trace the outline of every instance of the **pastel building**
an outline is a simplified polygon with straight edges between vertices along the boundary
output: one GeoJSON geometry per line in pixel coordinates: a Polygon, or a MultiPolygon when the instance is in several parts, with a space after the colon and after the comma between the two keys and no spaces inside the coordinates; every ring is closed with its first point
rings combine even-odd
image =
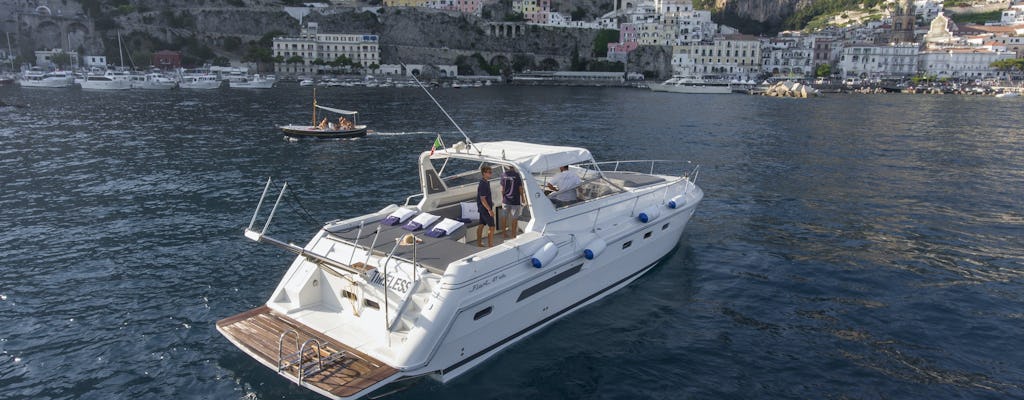
{"type": "Polygon", "coordinates": [[[629,23],[624,23],[619,26],[619,41],[615,43],[608,43],[607,59],[610,61],[617,61],[625,63],[628,59],[628,54],[638,47],[636,25],[629,23]]]}
{"type": "MultiPolygon", "coordinates": [[[[419,4],[413,6],[423,6],[436,9],[459,12],[479,16],[482,14],[483,4],[483,0],[431,0],[427,1],[423,1],[419,4]]],[[[416,0],[404,0],[407,1],[413,2],[416,0]]]]}

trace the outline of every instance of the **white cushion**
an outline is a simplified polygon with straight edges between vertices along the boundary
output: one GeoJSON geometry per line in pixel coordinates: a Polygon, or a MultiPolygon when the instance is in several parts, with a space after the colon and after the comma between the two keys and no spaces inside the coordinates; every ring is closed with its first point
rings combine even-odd
{"type": "Polygon", "coordinates": [[[434,229],[440,229],[444,230],[448,234],[450,234],[462,226],[465,223],[458,221],[447,218],[446,218],[436,225],[434,229]]]}
{"type": "Polygon", "coordinates": [[[396,217],[399,223],[403,223],[410,217],[416,214],[416,211],[409,209],[404,208],[400,208],[389,215],[391,217],[396,217]]]}
{"type": "Polygon", "coordinates": [[[475,202],[460,202],[461,208],[461,214],[462,218],[466,219],[475,220],[479,220],[480,216],[479,211],[475,202]]]}
{"type": "Polygon", "coordinates": [[[422,213],[412,220],[412,222],[419,223],[422,227],[426,227],[441,217],[428,213],[422,213]]]}

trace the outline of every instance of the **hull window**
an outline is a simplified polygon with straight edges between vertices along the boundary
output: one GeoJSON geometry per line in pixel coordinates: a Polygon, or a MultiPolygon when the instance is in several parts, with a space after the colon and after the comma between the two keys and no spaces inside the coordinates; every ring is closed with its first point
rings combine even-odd
{"type": "Polygon", "coordinates": [[[632,243],[632,241],[628,241],[624,243],[623,242],[622,249],[626,249],[630,247],[632,243]]]}
{"type": "Polygon", "coordinates": [[[582,263],[559,273],[555,276],[530,287],[522,292],[518,298],[517,302],[521,301],[565,279],[579,272],[582,267],[582,263]]]}
{"type": "Polygon", "coordinates": [[[486,308],[477,312],[474,316],[474,320],[478,320],[489,315],[492,311],[492,307],[490,306],[486,308]]]}

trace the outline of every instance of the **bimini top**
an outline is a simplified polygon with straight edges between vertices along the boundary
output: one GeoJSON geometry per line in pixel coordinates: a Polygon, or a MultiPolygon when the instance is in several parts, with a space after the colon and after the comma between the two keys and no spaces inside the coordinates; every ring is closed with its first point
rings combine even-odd
{"type": "Polygon", "coordinates": [[[359,113],[356,111],[351,111],[333,108],[323,106],[319,105],[315,105],[317,108],[331,112],[338,113],[336,114],[354,115],[359,113]]]}
{"type": "Polygon", "coordinates": [[[587,149],[573,147],[557,146],[511,141],[500,141],[496,142],[486,142],[474,143],[472,149],[464,149],[460,152],[452,148],[447,151],[474,156],[478,155],[477,148],[483,158],[498,160],[507,160],[519,165],[523,169],[531,173],[540,173],[567,165],[588,162],[592,162],[592,156],[587,149]]]}

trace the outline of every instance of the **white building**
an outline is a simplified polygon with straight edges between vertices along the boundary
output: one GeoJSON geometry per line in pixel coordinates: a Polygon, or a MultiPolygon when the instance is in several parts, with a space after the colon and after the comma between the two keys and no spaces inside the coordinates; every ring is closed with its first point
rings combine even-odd
{"type": "Polygon", "coordinates": [[[310,74],[326,68],[322,65],[316,65],[313,61],[331,62],[340,57],[345,57],[364,68],[374,64],[380,64],[379,39],[377,35],[367,34],[346,34],[324,33],[319,32],[317,23],[310,22],[301,32],[299,37],[274,37],[273,52],[275,57],[280,56],[287,60],[297,56],[302,58],[302,63],[279,63],[275,65],[275,70],[279,73],[294,74],[310,74]]]}
{"type": "Polygon", "coordinates": [[[918,67],[920,72],[926,75],[942,78],[967,79],[985,79],[998,77],[999,72],[991,67],[992,62],[1004,59],[1010,59],[1016,57],[1014,52],[1002,51],[979,48],[952,48],[939,50],[921,52],[918,57],[918,67]]]}
{"type": "Polygon", "coordinates": [[[900,43],[888,45],[848,45],[844,47],[838,65],[843,77],[880,78],[899,78],[913,76],[918,72],[918,43],[900,43]]]}
{"type": "Polygon", "coordinates": [[[673,73],[680,75],[697,76],[712,75],[743,80],[754,80],[761,74],[762,63],[761,42],[756,36],[733,34],[716,36],[713,41],[693,43],[673,47],[673,73]]]}
{"type": "Polygon", "coordinates": [[[1024,24],[1024,4],[1019,4],[1015,5],[1011,5],[1008,9],[1003,11],[1001,15],[1000,23],[1004,25],[1011,25],[1024,24]]]}
{"type": "Polygon", "coordinates": [[[35,51],[34,54],[36,59],[35,66],[54,68],[58,66],[54,61],[55,57],[61,57],[66,54],[69,58],[71,65],[64,64],[64,67],[78,66],[78,53],[74,51],[66,51],[62,49],[53,49],[51,50],[45,50],[35,51]]]}
{"type": "Polygon", "coordinates": [[[95,67],[98,68],[103,68],[107,66],[107,58],[104,56],[84,56],[83,61],[84,67],[89,68],[95,67]]]}
{"type": "Polygon", "coordinates": [[[920,16],[923,21],[929,21],[935,18],[939,13],[943,11],[944,7],[942,1],[930,0],[914,0],[914,12],[916,16],[920,16]]]}
{"type": "Polygon", "coordinates": [[[415,76],[419,76],[421,72],[428,68],[437,69],[442,77],[448,77],[453,78],[458,77],[457,66],[453,65],[434,65],[428,66],[421,64],[407,64],[404,66],[400,64],[382,64],[376,72],[381,75],[396,75],[410,77],[415,76]]]}
{"type": "Polygon", "coordinates": [[[815,70],[814,57],[815,42],[813,37],[804,36],[798,35],[782,35],[778,37],[765,40],[762,47],[763,71],[777,77],[798,78],[804,78],[813,77],[815,70]]]}

